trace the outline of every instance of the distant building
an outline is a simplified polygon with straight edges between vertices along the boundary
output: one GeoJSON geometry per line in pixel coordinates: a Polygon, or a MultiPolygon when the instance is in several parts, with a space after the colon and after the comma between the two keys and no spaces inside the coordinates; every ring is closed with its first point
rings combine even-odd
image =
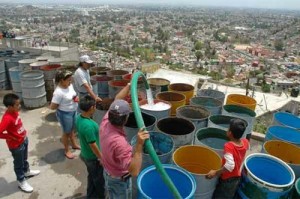
{"type": "Polygon", "coordinates": [[[61,58],[65,60],[78,60],[79,58],[79,54],[78,45],[76,44],[70,43],[54,42],[50,42],[40,38],[39,36],[18,36],[14,38],[2,38],[2,47],[6,47],[11,48],[17,50],[22,50],[27,52],[36,53],[48,53],[55,57],[61,58]]]}
{"type": "Polygon", "coordinates": [[[158,62],[149,62],[151,63],[147,63],[142,65],[140,70],[144,73],[153,73],[157,71],[160,67],[160,63],[158,62]]]}

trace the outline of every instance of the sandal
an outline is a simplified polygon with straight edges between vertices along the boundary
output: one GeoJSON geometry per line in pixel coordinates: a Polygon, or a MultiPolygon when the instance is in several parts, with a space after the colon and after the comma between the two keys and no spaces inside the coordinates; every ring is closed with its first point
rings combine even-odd
{"type": "Polygon", "coordinates": [[[72,145],[72,149],[79,150],[81,150],[81,147],[77,145],[73,146],[72,145]]]}
{"type": "Polygon", "coordinates": [[[67,157],[69,159],[74,159],[75,157],[75,155],[70,152],[66,153],[65,152],[65,157],[67,157]]]}

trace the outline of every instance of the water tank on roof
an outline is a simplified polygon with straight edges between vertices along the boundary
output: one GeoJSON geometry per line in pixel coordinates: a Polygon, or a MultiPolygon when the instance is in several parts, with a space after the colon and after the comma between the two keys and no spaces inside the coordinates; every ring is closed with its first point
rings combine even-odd
{"type": "Polygon", "coordinates": [[[299,93],[299,88],[292,88],[291,93],[291,97],[298,97],[299,93]]]}

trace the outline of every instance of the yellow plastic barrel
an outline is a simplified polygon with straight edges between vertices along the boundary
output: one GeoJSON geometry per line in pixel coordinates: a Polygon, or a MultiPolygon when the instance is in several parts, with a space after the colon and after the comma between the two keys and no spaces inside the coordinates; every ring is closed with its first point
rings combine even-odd
{"type": "Polygon", "coordinates": [[[158,87],[159,88],[161,92],[168,91],[168,86],[170,83],[170,81],[166,79],[162,78],[151,78],[147,79],[147,80],[149,84],[152,89],[156,87],[158,87]]]}
{"type": "Polygon", "coordinates": [[[179,83],[173,83],[168,86],[170,92],[171,91],[172,91],[180,93],[184,95],[185,95],[186,99],[186,104],[189,104],[190,103],[190,99],[194,96],[194,86],[190,85],[191,84],[179,83]]]}
{"type": "Polygon", "coordinates": [[[264,143],[262,151],[274,156],[282,160],[288,164],[293,170],[297,179],[298,178],[300,177],[300,147],[297,147],[297,146],[290,143],[285,142],[278,140],[270,140],[264,143]]]}
{"type": "Polygon", "coordinates": [[[173,162],[178,166],[185,169],[189,172],[195,177],[197,186],[195,194],[195,198],[203,198],[207,199],[212,197],[214,190],[218,181],[218,178],[206,179],[206,174],[211,170],[219,170],[221,167],[221,157],[214,151],[208,148],[209,147],[186,145],[188,146],[183,146],[177,149],[173,154],[173,162]]]}
{"type": "Polygon", "coordinates": [[[183,94],[171,91],[167,91],[165,92],[161,92],[156,94],[156,97],[157,99],[167,101],[171,103],[171,116],[175,116],[176,114],[176,110],[177,108],[185,105],[186,99],[185,95],[183,95],[183,94]]]}
{"type": "Polygon", "coordinates": [[[235,94],[231,94],[227,96],[226,105],[233,104],[233,105],[237,105],[241,106],[246,107],[254,111],[255,111],[256,105],[257,103],[255,99],[251,97],[246,96],[246,95],[235,94]]]}

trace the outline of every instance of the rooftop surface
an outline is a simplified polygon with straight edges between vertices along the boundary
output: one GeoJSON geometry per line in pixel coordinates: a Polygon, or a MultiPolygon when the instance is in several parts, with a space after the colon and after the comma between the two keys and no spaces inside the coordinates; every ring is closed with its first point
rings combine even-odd
{"type": "MultiPolygon", "coordinates": [[[[266,93],[255,91],[253,98],[256,100],[257,104],[255,112],[259,116],[269,111],[274,111],[280,108],[292,100],[300,102],[300,95],[296,98],[288,96],[284,94],[280,96],[274,94],[266,93]]],[[[178,72],[170,70],[164,69],[159,69],[154,73],[149,75],[149,77],[154,78],[164,78],[168,80],[172,83],[185,83],[193,85],[196,89],[199,78],[206,79],[208,78],[205,76],[186,73],[178,72]]],[[[225,93],[225,102],[226,104],[226,99],[229,94],[238,94],[245,95],[246,92],[245,89],[234,87],[230,87],[218,84],[211,83],[207,81],[202,87],[202,89],[206,89],[211,88],[225,93]]],[[[251,96],[253,91],[250,91],[251,96]]]]}
{"type": "MultiPolygon", "coordinates": [[[[34,110],[28,110],[22,109],[20,113],[24,126],[27,131],[29,140],[29,163],[31,168],[41,170],[41,175],[28,179],[28,182],[34,187],[34,192],[29,194],[24,193],[19,190],[18,187],[13,169],[13,160],[4,140],[0,140],[0,198],[12,199],[19,198],[28,198],[32,199],[39,198],[85,198],[86,190],[86,185],[87,172],[84,164],[77,156],[75,159],[71,160],[65,158],[62,146],[60,142],[61,133],[61,129],[56,119],[54,111],[50,110],[46,107],[42,107],[34,110]]],[[[262,143],[259,141],[251,140],[251,149],[248,153],[260,152],[262,143]]],[[[3,115],[5,108],[2,104],[3,95],[11,91],[0,91],[0,99],[1,103],[0,108],[0,115],[3,115]]],[[[73,152],[78,156],[80,151],[73,152]]]]}

